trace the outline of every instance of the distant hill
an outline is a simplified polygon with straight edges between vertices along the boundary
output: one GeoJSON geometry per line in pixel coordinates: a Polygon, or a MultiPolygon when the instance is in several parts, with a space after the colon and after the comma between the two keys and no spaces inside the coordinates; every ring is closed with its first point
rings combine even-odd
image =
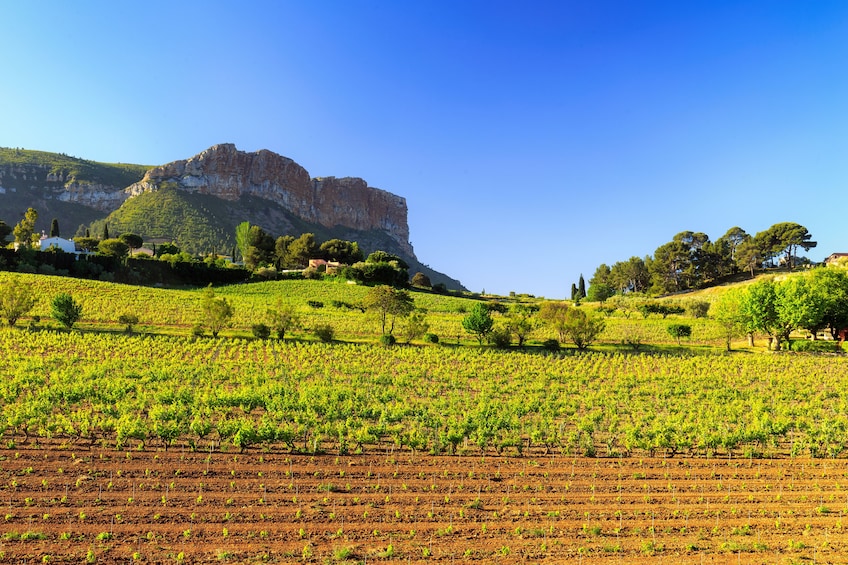
{"type": "Polygon", "coordinates": [[[87,225],[115,207],[105,202],[103,206],[97,206],[90,201],[76,201],[71,195],[87,192],[113,193],[141,180],[150,167],[141,165],[102,163],[61,154],[30,150],[9,148],[0,148],[0,219],[11,225],[19,222],[27,208],[34,207],[39,213],[39,220],[36,225],[37,230],[49,230],[52,218],[59,218],[62,235],[71,236],[80,225],[87,225]]]}
{"type": "Polygon", "coordinates": [[[62,236],[81,235],[87,227],[95,237],[102,235],[104,223],[109,225],[110,235],[133,231],[147,240],[173,241],[186,251],[197,253],[216,252],[228,255],[234,243],[234,227],[243,221],[258,225],[274,236],[313,232],[319,241],[335,238],[357,241],[366,253],[379,249],[401,256],[410,266],[410,274],[420,271],[428,275],[433,284],[442,283],[453,289],[465,290],[460,282],[419,262],[409,242],[406,201],[401,197],[367,185],[364,180],[353,177],[310,178],[308,172],[292,160],[266,150],[250,153],[240,151],[231,144],[220,144],[190,158],[156,167],[101,163],[60,154],[18,149],[0,149],[0,219],[12,225],[18,222],[29,206],[40,212],[36,229],[48,231],[52,217],[59,220],[62,236]]]}

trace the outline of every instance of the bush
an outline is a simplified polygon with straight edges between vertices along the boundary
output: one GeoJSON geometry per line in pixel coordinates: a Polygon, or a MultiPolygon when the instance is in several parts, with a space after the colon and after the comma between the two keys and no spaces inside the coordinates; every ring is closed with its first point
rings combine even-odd
{"type": "Polygon", "coordinates": [[[307,305],[315,309],[319,309],[324,307],[324,303],[320,301],[313,300],[309,300],[308,302],[307,300],[307,305]]]}
{"type": "Polygon", "coordinates": [[[192,336],[196,338],[203,337],[205,332],[203,327],[201,323],[197,323],[192,326],[191,332],[192,336]]]}
{"type": "Polygon", "coordinates": [[[133,314],[129,313],[123,313],[118,318],[118,322],[125,326],[126,333],[131,334],[133,331],[133,326],[137,324],[139,320],[137,316],[133,314]]]}
{"type": "Polygon", "coordinates": [[[380,336],[380,341],[381,345],[385,346],[390,347],[396,344],[396,338],[392,335],[389,334],[380,336]]]}
{"type": "Polygon", "coordinates": [[[694,300],[689,302],[686,306],[688,312],[691,317],[696,318],[705,318],[707,315],[710,306],[709,302],[697,300],[694,300]]]}
{"type": "Polygon", "coordinates": [[[685,337],[688,338],[692,336],[692,330],[691,326],[684,324],[670,324],[667,328],[668,334],[676,339],[679,346],[680,340],[685,337]]]}
{"type": "Polygon", "coordinates": [[[334,337],[334,329],[328,324],[322,324],[313,328],[313,332],[316,337],[323,342],[327,343],[333,341],[334,337]]]}
{"type": "Polygon", "coordinates": [[[439,343],[439,336],[433,333],[428,333],[423,337],[424,341],[428,343],[437,344],[439,343]]]}
{"type": "Polygon", "coordinates": [[[489,342],[495,347],[499,349],[506,349],[510,347],[512,340],[511,332],[506,328],[502,327],[494,330],[489,334],[489,342]]]}
{"type": "Polygon", "coordinates": [[[319,280],[322,278],[322,274],[318,270],[313,267],[309,267],[303,271],[303,278],[310,280],[319,280]]]}
{"type": "Polygon", "coordinates": [[[71,329],[76,322],[81,318],[82,312],[82,305],[76,302],[70,294],[64,293],[60,293],[53,298],[51,305],[51,315],[67,329],[71,329]]]}
{"type": "Polygon", "coordinates": [[[828,353],[841,352],[842,350],[839,343],[840,342],[827,340],[794,340],[790,342],[790,350],[798,352],[824,352],[828,353]]]}
{"type": "Polygon", "coordinates": [[[554,339],[547,339],[542,343],[542,347],[546,350],[551,351],[558,351],[560,348],[560,344],[558,340],[554,339]]]}
{"type": "Polygon", "coordinates": [[[251,328],[254,336],[259,339],[268,339],[271,334],[271,330],[266,324],[262,323],[253,324],[251,328]]]}

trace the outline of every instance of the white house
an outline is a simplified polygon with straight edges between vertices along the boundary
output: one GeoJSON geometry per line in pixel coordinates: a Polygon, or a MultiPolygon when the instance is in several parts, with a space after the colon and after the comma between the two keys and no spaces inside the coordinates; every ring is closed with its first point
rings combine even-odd
{"type": "Polygon", "coordinates": [[[76,246],[74,241],[58,237],[50,237],[42,236],[40,239],[40,250],[45,251],[53,247],[55,247],[60,250],[69,253],[77,253],[76,246]]]}

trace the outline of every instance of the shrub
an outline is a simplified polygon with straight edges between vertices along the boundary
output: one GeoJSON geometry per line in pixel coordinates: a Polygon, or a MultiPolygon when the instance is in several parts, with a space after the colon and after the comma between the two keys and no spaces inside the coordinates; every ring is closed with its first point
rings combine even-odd
{"type": "Polygon", "coordinates": [[[205,332],[204,333],[204,328],[202,324],[198,323],[197,323],[192,326],[191,333],[193,337],[203,337],[205,332]]]}
{"type": "Polygon", "coordinates": [[[381,345],[389,347],[396,344],[396,338],[390,334],[380,336],[380,341],[381,345]]]}
{"type": "Polygon", "coordinates": [[[253,324],[251,328],[254,336],[259,339],[268,339],[271,334],[271,330],[266,324],[262,323],[253,324]]]}
{"type": "Polygon", "coordinates": [[[313,328],[313,332],[316,337],[323,342],[327,343],[333,341],[334,337],[334,329],[328,324],[322,324],[313,328]]]}
{"type": "Polygon", "coordinates": [[[667,328],[667,333],[676,339],[679,346],[681,338],[685,337],[687,338],[691,336],[692,332],[691,326],[684,324],[670,324],[667,328]]]}
{"type": "Polygon", "coordinates": [[[133,331],[133,326],[138,323],[139,319],[136,315],[129,313],[123,313],[118,318],[118,322],[125,326],[126,333],[131,334],[133,331]]]}
{"type": "Polygon", "coordinates": [[[710,306],[709,302],[697,300],[693,300],[688,303],[686,307],[689,314],[691,316],[694,318],[705,318],[707,315],[710,306]]]}
{"type": "Polygon", "coordinates": [[[490,343],[495,347],[499,349],[505,349],[510,347],[512,340],[511,332],[505,326],[494,330],[490,333],[489,338],[490,343]]]}
{"type": "Polygon", "coordinates": [[[67,329],[71,329],[76,322],[81,318],[82,310],[82,305],[76,302],[70,294],[64,293],[60,293],[52,299],[51,308],[51,315],[67,329]]]}
{"type": "Polygon", "coordinates": [[[416,272],[411,279],[411,283],[413,286],[427,288],[432,286],[430,280],[428,276],[420,272],[416,272]]]}
{"type": "Polygon", "coordinates": [[[547,350],[552,351],[558,351],[560,348],[560,344],[558,340],[554,339],[547,339],[542,343],[542,347],[547,350]]]}
{"type": "Polygon", "coordinates": [[[312,300],[307,300],[307,305],[315,309],[319,309],[324,307],[324,303],[320,301],[312,300]]]}
{"type": "Polygon", "coordinates": [[[841,350],[839,342],[826,340],[793,340],[790,344],[790,350],[798,352],[828,352],[826,353],[840,352],[841,350]]]}
{"type": "Polygon", "coordinates": [[[303,271],[303,278],[310,280],[319,280],[322,278],[322,274],[315,267],[309,267],[303,271]]]}
{"type": "Polygon", "coordinates": [[[433,333],[427,333],[423,338],[425,342],[429,343],[438,344],[439,342],[439,336],[433,333]]]}

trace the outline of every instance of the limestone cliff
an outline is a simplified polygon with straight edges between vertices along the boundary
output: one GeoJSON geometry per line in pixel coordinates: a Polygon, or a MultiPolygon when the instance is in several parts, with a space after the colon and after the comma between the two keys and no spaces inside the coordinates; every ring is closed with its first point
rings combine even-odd
{"type": "Polygon", "coordinates": [[[362,231],[383,230],[409,255],[414,255],[409,239],[406,202],[404,198],[367,185],[363,179],[326,177],[311,179],[307,171],[294,161],[267,150],[250,153],[237,150],[233,144],[218,144],[189,159],[177,161],[150,169],[141,181],[130,186],[124,191],[128,197],[162,188],[174,188],[194,193],[206,194],[233,201],[246,196],[262,198],[273,202],[305,221],[328,227],[344,227],[362,231]]]}

